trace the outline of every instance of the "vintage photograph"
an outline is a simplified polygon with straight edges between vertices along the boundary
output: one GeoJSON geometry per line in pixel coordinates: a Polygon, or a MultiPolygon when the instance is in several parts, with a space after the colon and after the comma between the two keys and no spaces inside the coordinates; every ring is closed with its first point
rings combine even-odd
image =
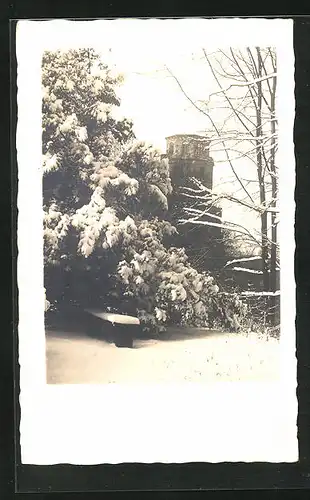
{"type": "Polygon", "coordinates": [[[296,456],[296,417],[294,254],[294,67],[291,23],[277,20],[122,19],[117,20],[24,22],[18,23],[18,66],[19,276],[19,361],[21,369],[22,444],[25,462],[48,463],[116,463],[124,461],[161,461],[294,460],[296,456]],[[141,439],[133,445],[125,430],[118,447],[97,429],[113,427],[126,411],[126,428],[148,423],[155,430],[146,449],[141,439]],[[76,450],[76,433],[88,435],[90,427],[84,410],[91,414],[97,445],[90,449],[88,440],[76,450]],[[188,414],[196,406],[194,423],[186,435],[180,429],[193,417],[188,414]],[[159,415],[163,412],[178,423],[172,430],[159,415]],[[36,446],[32,438],[40,422],[45,422],[36,446]],[[185,444],[179,449],[179,431],[185,444]],[[227,433],[220,448],[217,439],[227,433]]]}
{"type": "Polygon", "coordinates": [[[157,60],[136,53],[124,62],[113,47],[103,46],[100,53],[90,47],[71,50],[44,51],[42,62],[42,138],[44,237],[44,279],[46,294],[46,354],[48,383],[114,383],[134,381],[190,381],[270,379],[278,376],[278,343],[280,335],[280,275],[278,183],[277,56],[275,48],[267,46],[219,47],[211,52],[204,45],[194,53],[159,54],[157,60]]]}

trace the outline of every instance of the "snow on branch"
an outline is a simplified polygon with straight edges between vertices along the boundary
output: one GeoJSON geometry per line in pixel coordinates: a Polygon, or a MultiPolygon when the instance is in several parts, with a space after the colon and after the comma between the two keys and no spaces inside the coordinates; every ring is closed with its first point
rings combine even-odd
{"type": "MultiPolygon", "coordinates": [[[[234,141],[234,146],[244,143],[246,141],[256,144],[258,140],[261,141],[259,146],[263,146],[266,148],[266,144],[270,141],[278,138],[278,133],[263,133],[259,135],[255,136],[251,134],[235,131],[230,131],[225,134],[223,133],[220,138],[215,136],[208,136],[209,140],[213,147],[224,142],[234,141]]],[[[249,132],[255,131],[254,127],[249,132]]]]}
{"type": "Polygon", "coordinates": [[[228,261],[224,267],[226,267],[233,264],[237,264],[238,263],[251,261],[256,260],[261,260],[261,256],[253,256],[251,257],[236,259],[229,261],[228,261]]]}
{"type": "MultiPolygon", "coordinates": [[[[218,202],[223,199],[227,200],[246,207],[261,214],[268,212],[279,213],[279,209],[277,207],[267,206],[256,204],[251,203],[244,200],[239,199],[232,195],[227,193],[215,193],[210,189],[205,186],[199,181],[196,178],[191,180],[197,185],[197,189],[186,187],[182,187],[182,193],[184,197],[196,199],[200,201],[204,201],[208,203],[212,201],[214,203],[218,202]]],[[[203,215],[203,211],[201,211],[201,215],[203,215]]]]}
{"type": "Polygon", "coordinates": [[[275,72],[268,75],[263,76],[259,78],[244,82],[235,83],[231,84],[227,87],[216,92],[212,93],[209,95],[209,99],[213,96],[221,93],[225,93],[229,91],[232,87],[250,87],[254,86],[258,83],[277,77],[277,72],[275,72]]]}
{"type": "Polygon", "coordinates": [[[243,226],[237,225],[233,225],[233,223],[216,223],[208,221],[204,221],[193,219],[181,219],[180,218],[179,223],[184,224],[189,223],[198,225],[202,225],[216,227],[224,229],[224,230],[236,232],[244,235],[247,236],[253,241],[257,244],[260,244],[260,241],[245,228],[243,226]]]}
{"type": "Polygon", "coordinates": [[[263,273],[263,271],[252,269],[240,267],[233,267],[232,270],[235,271],[240,271],[252,274],[257,274],[262,275],[263,273]]]}
{"type": "Polygon", "coordinates": [[[257,292],[247,291],[241,292],[240,296],[258,296],[256,297],[265,296],[280,296],[280,290],[278,290],[274,292],[257,292]]]}
{"type": "Polygon", "coordinates": [[[213,219],[215,219],[219,221],[220,223],[222,222],[222,218],[221,217],[210,213],[207,209],[203,211],[199,209],[189,208],[185,208],[184,211],[190,215],[191,214],[193,215],[196,220],[204,216],[207,216],[213,219]]]}
{"type": "MultiPolygon", "coordinates": [[[[247,237],[250,241],[254,241],[257,245],[261,246],[261,235],[258,231],[257,237],[253,234],[245,227],[239,224],[237,224],[231,221],[226,221],[219,217],[202,210],[196,209],[185,209],[186,211],[191,210],[195,210],[192,216],[188,213],[189,217],[188,219],[182,218],[177,221],[181,224],[189,224],[200,225],[204,226],[217,227],[224,230],[241,234],[247,237]],[[207,216],[214,219],[218,220],[220,222],[212,222],[209,220],[202,219],[203,216],[207,216]]],[[[274,245],[278,246],[277,242],[272,241],[270,238],[265,239],[269,245],[274,245]]]]}

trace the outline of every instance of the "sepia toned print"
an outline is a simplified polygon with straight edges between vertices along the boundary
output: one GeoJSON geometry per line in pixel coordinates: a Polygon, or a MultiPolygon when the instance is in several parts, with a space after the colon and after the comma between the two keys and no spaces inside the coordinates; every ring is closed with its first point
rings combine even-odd
{"type": "MultiPolygon", "coordinates": [[[[278,146],[278,124],[276,108],[277,76],[277,56],[274,47],[245,47],[208,51],[203,46],[189,57],[185,53],[183,64],[189,72],[194,65],[206,84],[192,82],[189,94],[183,87],[182,78],[163,62],[148,74],[140,72],[136,82],[145,93],[144,99],[160,101],[159,89],[177,94],[185,118],[167,138],[159,125],[154,145],[136,130],[134,119],[124,114],[120,94],[133,73],[128,62],[125,75],[113,69],[113,50],[98,52],[92,49],[45,51],[42,61],[42,71],[44,256],[46,300],[47,383],[117,383],[123,381],[165,381],[256,380],[278,377],[278,344],[280,333],[279,245],[277,227],[279,223],[277,150],[278,146]],[[151,78],[153,82],[153,93],[147,88],[151,78]],[[186,124],[186,114],[192,117],[191,125],[186,124]]],[[[132,90],[126,95],[127,107],[140,107],[138,94],[132,90]]],[[[149,108],[141,109],[140,122],[153,121],[149,108]]],[[[168,103],[163,109],[163,117],[173,112],[168,103]]],[[[133,55],[132,68],[137,65],[133,55]]]]}

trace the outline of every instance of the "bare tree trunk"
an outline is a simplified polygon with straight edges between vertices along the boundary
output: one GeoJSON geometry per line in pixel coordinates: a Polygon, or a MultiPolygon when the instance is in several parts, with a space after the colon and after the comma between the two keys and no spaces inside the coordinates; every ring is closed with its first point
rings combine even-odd
{"type": "MultiPolygon", "coordinates": [[[[276,86],[276,78],[273,78],[273,86],[271,94],[271,120],[270,125],[272,137],[271,142],[270,172],[271,176],[272,192],[272,199],[271,206],[276,208],[276,202],[278,194],[278,190],[277,179],[275,169],[275,108],[276,86]]],[[[271,237],[272,245],[271,243],[270,284],[271,292],[277,291],[277,224],[276,215],[273,211],[271,214],[271,237]]],[[[271,305],[273,313],[273,323],[275,323],[276,317],[276,297],[271,297],[271,305]]]]}
{"type": "MultiPolygon", "coordinates": [[[[262,84],[259,80],[257,84],[257,95],[256,118],[256,138],[257,152],[256,156],[257,160],[257,169],[259,185],[260,201],[261,205],[265,207],[266,201],[266,195],[263,169],[262,140],[262,84]]],[[[268,253],[268,215],[266,210],[265,212],[261,214],[261,242],[263,281],[263,291],[269,291],[268,253]]],[[[260,53],[260,48],[256,48],[258,58],[257,73],[258,71],[257,78],[262,78],[262,67],[260,53]]]]}

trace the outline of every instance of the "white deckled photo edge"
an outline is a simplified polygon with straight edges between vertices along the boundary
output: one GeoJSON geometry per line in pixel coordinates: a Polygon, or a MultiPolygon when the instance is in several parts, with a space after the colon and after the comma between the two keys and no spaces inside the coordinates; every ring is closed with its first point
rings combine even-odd
{"type": "Polygon", "coordinates": [[[295,332],[294,225],[295,211],[294,81],[293,20],[287,19],[198,19],[158,20],[123,19],[88,21],[18,21],[16,36],[17,70],[18,255],[17,274],[19,300],[20,437],[22,464],[48,465],[57,463],[86,464],[137,462],[294,462],[298,461],[295,332]],[[262,204],[257,202],[245,155],[254,166],[265,155],[266,194],[272,189],[274,143],[271,136],[277,137],[277,201],[271,193],[270,204],[264,201],[269,221],[278,226],[276,255],[271,237],[261,237],[262,204]],[[257,120],[250,103],[240,110],[252,98],[269,127],[267,93],[276,78],[276,131],[259,139],[234,128],[238,120],[257,120]],[[225,87],[229,67],[238,72],[238,61],[257,71],[253,54],[257,54],[261,71],[274,61],[269,48],[276,52],[276,76],[256,78],[243,95],[242,73],[225,87]],[[265,291],[263,280],[272,272],[272,254],[276,263],[274,277],[279,283],[278,290],[265,291]],[[277,305],[280,327],[260,303],[277,305]],[[243,303],[259,318],[250,327],[243,303]],[[111,263],[112,255],[118,258],[112,273],[102,270],[111,263]],[[254,240],[265,241],[266,260],[259,245],[254,249],[254,240]],[[171,229],[166,244],[163,235],[172,226],[177,226],[177,237],[171,229]],[[227,105],[240,104],[228,116],[227,105]],[[77,242],[74,256],[70,252],[73,240],[77,242]],[[209,241],[201,235],[207,225],[209,241]],[[239,194],[245,188],[250,198],[239,194]],[[281,224],[272,216],[281,214],[281,224]],[[66,219],[71,230],[63,229],[66,219]],[[279,339],[272,334],[280,329],[279,339]]]}

